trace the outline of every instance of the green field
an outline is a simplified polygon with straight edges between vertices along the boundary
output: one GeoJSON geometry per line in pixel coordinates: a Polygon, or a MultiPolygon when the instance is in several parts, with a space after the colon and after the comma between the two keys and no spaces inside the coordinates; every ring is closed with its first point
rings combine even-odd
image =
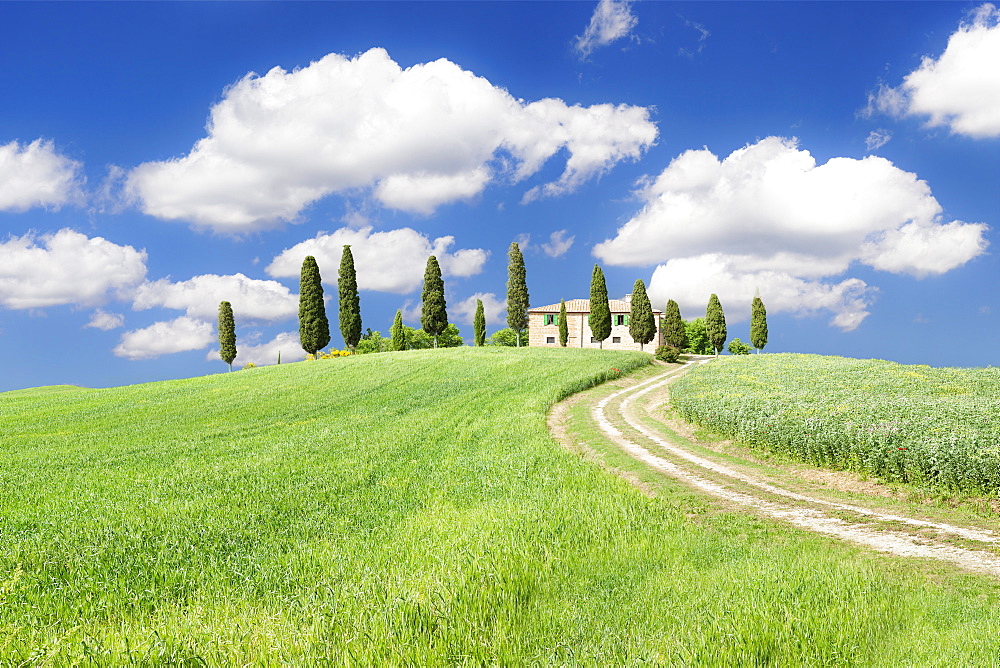
{"type": "Polygon", "coordinates": [[[988,665],[1000,662],[1000,587],[994,580],[883,556],[743,514],[724,511],[684,488],[666,489],[654,499],[554,443],[545,430],[545,413],[552,400],[631,370],[648,375],[647,355],[593,350],[464,348],[381,354],[275,366],[199,378],[110,389],[44,388],[0,395],[0,665],[275,665],[613,664],[782,665],[988,665]]]}
{"type": "Polygon", "coordinates": [[[906,365],[885,361],[789,354],[724,357],[687,375],[671,388],[672,403],[681,417],[748,444],[791,455],[817,466],[856,471],[890,482],[903,482],[934,490],[996,495],[1000,490],[1000,368],[961,369],[906,365]]]}

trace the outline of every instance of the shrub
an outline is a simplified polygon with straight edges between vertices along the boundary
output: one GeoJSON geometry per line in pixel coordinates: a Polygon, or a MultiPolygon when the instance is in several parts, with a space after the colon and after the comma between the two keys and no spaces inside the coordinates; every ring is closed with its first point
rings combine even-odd
{"type": "Polygon", "coordinates": [[[655,355],[656,359],[670,363],[673,363],[677,361],[680,355],[680,350],[674,346],[668,345],[662,345],[656,348],[655,355]]]}
{"type": "Polygon", "coordinates": [[[750,353],[751,349],[750,345],[741,341],[739,338],[736,338],[729,343],[727,348],[730,354],[735,355],[746,355],[750,353]]]}

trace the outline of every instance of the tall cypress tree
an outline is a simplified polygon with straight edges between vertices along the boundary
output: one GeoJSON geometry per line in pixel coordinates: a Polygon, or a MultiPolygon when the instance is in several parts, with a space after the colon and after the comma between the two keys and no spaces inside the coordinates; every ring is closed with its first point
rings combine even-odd
{"type": "Polygon", "coordinates": [[[560,309],[558,320],[559,342],[562,347],[566,347],[568,342],[568,318],[566,308],[565,300],[561,300],[560,309]]]}
{"type": "Polygon", "coordinates": [[[425,272],[422,296],[421,327],[426,333],[434,337],[434,346],[436,349],[438,341],[436,337],[444,331],[448,324],[444,291],[444,284],[439,264],[436,257],[432,255],[428,259],[425,272]]]}
{"type": "Polygon", "coordinates": [[[361,337],[362,323],[356,273],[353,256],[349,245],[344,245],[338,277],[339,321],[340,330],[346,345],[353,352],[361,337]]]}
{"type": "Polygon", "coordinates": [[[593,337],[599,341],[599,346],[603,349],[603,341],[610,336],[612,325],[605,278],[599,265],[595,264],[590,290],[590,310],[589,323],[593,337]]]}
{"type": "Polygon", "coordinates": [[[391,339],[390,344],[390,350],[395,351],[401,351],[406,349],[406,331],[403,324],[401,310],[397,310],[393,324],[390,330],[391,339]]]}
{"type": "Polygon", "coordinates": [[[522,254],[517,243],[512,241],[508,254],[509,259],[508,270],[507,295],[507,324],[516,334],[517,347],[521,347],[520,332],[528,326],[529,295],[526,283],[526,272],[522,254]]]}
{"type": "Polygon", "coordinates": [[[229,371],[232,371],[232,363],[237,355],[234,316],[230,302],[223,300],[220,304],[218,318],[218,333],[220,348],[220,356],[229,366],[229,371]]]}
{"type": "Polygon", "coordinates": [[[644,344],[652,341],[656,334],[656,323],[644,283],[641,279],[637,279],[633,287],[633,292],[630,306],[629,325],[629,332],[634,340],[640,343],[640,349],[642,352],[644,344]]]}
{"type": "Polygon", "coordinates": [[[300,342],[304,351],[310,354],[314,355],[328,344],[330,340],[329,324],[326,314],[320,272],[314,256],[307,256],[303,262],[300,279],[299,324],[300,342]]]}
{"type": "Polygon", "coordinates": [[[664,343],[682,350],[688,347],[688,343],[685,324],[681,317],[679,306],[675,300],[668,300],[665,310],[663,325],[664,343]]]}
{"type": "Polygon", "coordinates": [[[474,338],[475,346],[484,346],[486,338],[486,323],[483,303],[481,299],[477,299],[477,304],[473,322],[474,332],[474,338]]]}
{"type": "Polygon", "coordinates": [[[725,344],[727,337],[726,323],[723,309],[717,295],[713,293],[710,297],[706,312],[706,319],[705,323],[706,333],[710,342],[715,350],[716,357],[718,357],[725,344]]]}
{"type": "Polygon", "coordinates": [[[767,345],[768,331],[766,317],[766,309],[761,299],[758,294],[752,301],[752,309],[750,331],[750,335],[751,343],[758,353],[767,345]]]}

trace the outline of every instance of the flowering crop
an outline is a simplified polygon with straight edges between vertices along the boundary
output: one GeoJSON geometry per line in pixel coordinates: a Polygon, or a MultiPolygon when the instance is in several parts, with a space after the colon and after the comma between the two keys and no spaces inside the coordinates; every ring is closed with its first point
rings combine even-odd
{"type": "Polygon", "coordinates": [[[733,357],[693,370],[672,387],[672,403],[683,418],[754,446],[789,454],[816,465],[865,473],[887,481],[909,482],[937,489],[993,494],[1000,490],[1000,368],[962,369],[904,365],[878,360],[862,360],[811,355],[773,354],[764,356],[733,357]]]}

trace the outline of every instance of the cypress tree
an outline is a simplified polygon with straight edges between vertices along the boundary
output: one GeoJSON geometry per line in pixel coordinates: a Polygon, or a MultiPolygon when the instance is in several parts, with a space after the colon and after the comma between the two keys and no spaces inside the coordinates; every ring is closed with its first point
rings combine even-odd
{"type": "Polygon", "coordinates": [[[600,342],[599,346],[603,349],[603,341],[610,336],[612,326],[605,279],[600,266],[595,263],[590,290],[590,310],[589,323],[593,337],[600,342]]]}
{"type": "Polygon", "coordinates": [[[230,302],[223,300],[220,304],[218,318],[218,333],[220,348],[220,356],[229,366],[229,371],[232,371],[232,363],[237,355],[235,328],[233,311],[230,302]]]}
{"type": "Polygon", "coordinates": [[[634,283],[629,318],[629,331],[634,341],[639,342],[641,352],[645,343],[652,341],[656,334],[656,325],[650,302],[643,281],[639,279],[634,283]]]}
{"type": "Polygon", "coordinates": [[[688,347],[688,343],[686,329],[680,313],[679,306],[675,300],[668,300],[665,310],[663,325],[664,341],[666,345],[670,345],[682,350],[688,347]]]}
{"type": "Polygon", "coordinates": [[[516,334],[517,346],[520,347],[520,331],[528,326],[528,318],[529,296],[526,281],[526,272],[522,254],[517,243],[512,241],[509,250],[508,278],[507,287],[507,324],[516,334]]]}
{"type": "Polygon", "coordinates": [[[303,262],[300,279],[299,324],[300,342],[304,351],[313,356],[330,342],[329,324],[326,314],[320,272],[314,256],[307,256],[303,262]]]}
{"type": "Polygon", "coordinates": [[[338,281],[339,319],[340,330],[346,345],[353,352],[361,338],[362,323],[356,273],[353,256],[349,245],[344,245],[341,263],[339,268],[338,281]]]}
{"type": "Polygon", "coordinates": [[[713,293],[710,297],[706,312],[705,328],[708,339],[715,351],[716,357],[718,357],[725,344],[727,337],[726,323],[723,309],[717,295],[713,293]]]}
{"type": "Polygon", "coordinates": [[[444,331],[448,324],[444,291],[444,284],[439,264],[436,257],[432,255],[428,259],[425,271],[422,299],[421,326],[426,333],[434,337],[434,346],[436,349],[438,341],[436,337],[444,331]]]}
{"type": "Polygon", "coordinates": [[[561,300],[560,311],[558,319],[559,342],[562,347],[566,347],[568,342],[568,321],[565,300],[561,300]]]}
{"type": "Polygon", "coordinates": [[[391,337],[390,346],[390,351],[401,351],[406,349],[406,331],[403,324],[401,310],[397,310],[390,332],[391,337]]]}
{"type": "Polygon", "coordinates": [[[766,319],[766,309],[758,294],[752,301],[752,308],[750,332],[751,343],[758,353],[765,347],[767,343],[768,331],[766,319]]]}
{"type": "Polygon", "coordinates": [[[474,338],[475,346],[484,346],[486,338],[486,323],[483,303],[481,299],[477,299],[477,304],[473,322],[474,332],[474,338]]]}

